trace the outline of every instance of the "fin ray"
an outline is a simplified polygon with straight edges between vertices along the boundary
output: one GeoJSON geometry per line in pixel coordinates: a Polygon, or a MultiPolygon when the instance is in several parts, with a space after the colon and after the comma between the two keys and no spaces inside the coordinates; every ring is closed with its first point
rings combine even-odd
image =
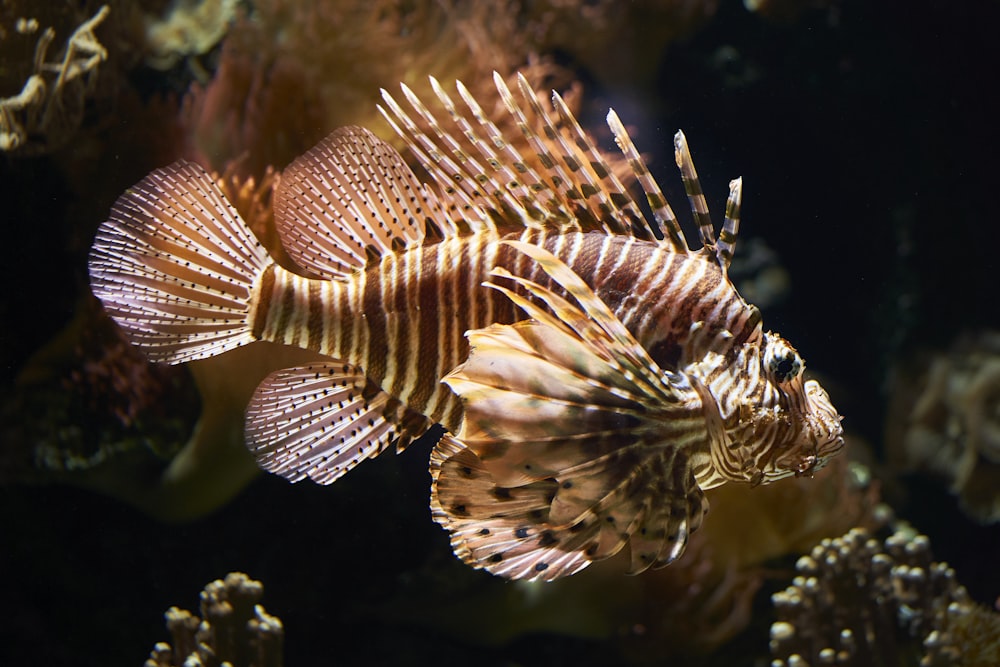
{"type": "Polygon", "coordinates": [[[736,178],[729,183],[730,191],[726,206],[724,223],[717,242],[717,251],[721,266],[728,270],[734,255],[740,220],[742,199],[742,178],[736,178]]]}
{"type": "Polygon", "coordinates": [[[131,342],[139,347],[154,361],[179,363],[210,356],[253,341],[249,322],[254,285],[272,262],[265,249],[253,235],[208,173],[196,163],[181,161],[156,170],[119,197],[112,209],[110,218],[99,227],[88,261],[91,287],[113,319],[123,328],[131,342]]]}
{"type": "Polygon", "coordinates": [[[435,448],[431,456],[432,492],[431,508],[435,520],[449,531],[453,551],[461,560],[471,566],[505,578],[546,581],[571,575],[586,567],[590,562],[579,549],[560,543],[553,532],[546,530],[544,519],[556,482],[549,480],[514,488],[498,487],[481,461],[455,437],[446,435],[435,448]]]}
{"type": "Polygon", "coordinates": [[[295,482],[307,477],[320,484],[331,484],[364,460],[376,456],[387,448],[400,434],[389,395],[373,386],[360,369],[338,360],[276,371],[266,378],[256,390],[247,409],[246,432],[247,445],[263,469],[295,482]]]}
{"type": "Polygon", "coordinates": [[[700,241],[704,247],[714,247],[716,239],[714,230],[707,204],[684,133],[678,130],[674,138],[676,163],[679,168],[695,221],[698,226],[700,241]]]}
{"type": "Polygon", "coordinates": [[[628,133],[616,112],[612,108],[608,114],[606,119],[617,144],[625,157],[645,194],[660,233],[674,251],[683,254],[689,252],[689,246],[677,219],[665,196],[653,177],[641,156],[635,147],[628,133]]]}
{"type": "Polygon", "coordinates": [[[540,303],[533,302],[505,289],[532,319],[470,332],[470,358],[445,378],[466,406],[457,447],[432,459],[436,519],[452,533],[453,548],[466,562],[510,578],[554,578],[630,546],[634,573],[676,560],[707,507],[694,476],[691,453],[706,445],[700,395],[681,377],[666,374],[653,363],[623,325],[572,271],[544,249],[512,241],[513,246],[531,257],[576,304],[540,284],[503,272],[540,303]],[[497,505],[515,500],[502,512],[497,505]]]}
{"type": "MultiPolygon", "coordinates": [[[[616,176],[604,157],[583,130],[561,96],[553,91],[552,102],[563,126],[568,128],[581,163],[585,166],[581,173],[589,173],[598,179],[590,182],[595,191],[593,196],[598,197],[598,209],[604,214],[603,221],[617,233],[629,233],[638,238],[654,240],[653,227],[638,208],[636,202],[616,176]]],[[[519,80],[523,80],[525,87],[528,83],[521,76],[519,80]]]]}
{"type": "Polygon", "coordinates": [[[617,179],[591,138],[583,131],[561,96],[553,94],[551,111],[543,106],[523,75],[517,75],[518,100],[499,73],[494,72],[494,82],[504,107],[533,153],[529,161],[516,148],[514,137],[500,131],[461,82],[456,82],[457,91],[468,109],[462,111],[436,80],[430,79],[435,96],[456,130],[448,131],[430,108],[407,86],[401,86],[402,95],[413,109],[413,117],[386,91],[382,92],[386,107],[380,109],[392,127],[399,133],[445,195],[483,219],[478,224],[488,225],[501,221],[516,225],[625,234],[648,240],[655,239],[654,225],[643,215],[632,196],[617,179]],[[417,120],[428,129],[422,130],[417,120]]]}
{"type": "Polygon", "coordinates": [[[348,126],[336,130],[286,168],[277,186],[274,198],[275,221],[283,244],[291,257],[302,267],[327,279],[342,278],[365,266],[371,248],[379,255],[418,243],[423,239],[425,217],[435,217],[440,208],[435,196],[421,184],[393,147],[362,127],[348,126]]]}

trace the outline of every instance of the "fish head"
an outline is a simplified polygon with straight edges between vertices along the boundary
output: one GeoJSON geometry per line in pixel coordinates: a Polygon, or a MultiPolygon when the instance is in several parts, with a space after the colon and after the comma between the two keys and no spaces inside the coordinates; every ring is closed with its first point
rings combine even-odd
{"type": "MultiPolygon", "coordinates": [[[[833,405],[828,394],[816,380],[804,379],[805,364],[795,349],[779,335],[769,332],[764,335],[760,349],[760,377],[767,385],[761,395],[766,405],[754,412],[773,426],[770,437],[765,439],[769,452],[758,460],[762,463],[755,472],[757,483],[766,483],[789,476],[810,476],[843,448],[844,443],[841,417],[833,405]]],[[[760,433],[770,429],[761,428],[760,433]]]]}

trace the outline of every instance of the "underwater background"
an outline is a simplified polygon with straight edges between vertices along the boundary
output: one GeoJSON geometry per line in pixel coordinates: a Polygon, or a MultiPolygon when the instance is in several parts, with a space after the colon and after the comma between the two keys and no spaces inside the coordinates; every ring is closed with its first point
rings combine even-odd
{"type": "MultiPolygon", "coordinates": [[[[858,0],[431,2],[168,0],[125,2],[0,0],[0,225],[6,240],[0,271],[0,573],[0,664],[139,665],[159,642],[179,642],[163,620],[174,605],[200,615],[199,594],[208,583],[238,571],[263,584],[262,605],[284,625],[283,642],[237,637],[264,650],[239,649],[236,664],[443,665],[765,665],[829,645],[849,626],[860,644],[848,664],[998,664],[1000,654],[1000,321],[996,161],[999,144],[997,2],[869,2],[858,0]],[[710,491],[711,517],[680,561],[661,571],[625,578],[617,558],[554,584],[511,584],[461,565],[427,510],[429,440],[363,464],[330,488],[259,474],[241,442],[243,410],[254,386],[269,370],[294,363],[295,353],[264,345],[184,367],[153,367],[125,343],[88,291],[85,259],[95,230],[119,195],[155,167],[186,156],[217,172],[240,211],[273,250],[268,196],[275,173],[339,125],[360,124],[392,137],[375,110],[379,87],[427,89],[427,75],[486,91],[493,72],[523,71],[537,88],[566,89],[582,123],[608,151],[615,148],[602,118],[614,106],[686,226],[684,194],[673,160],[673,133],[685,129],[710,206],[719,213],[730,178],[744,177],[743,222],[734,270],[740,293],[763,310],[765,325],[793,341],[844,417],[848,452],[814,479],[710,491]],[[791,605],[781,592],[793,584],[797,567],[816,571],[828,594],[791,605]],[[823,539],[847,535],[853,527],[865,530],[820,548],[812,565],[799,559],[823,539]],[[895,565],[891,572],[872,568],[875,551],[895,565]],[[783,623],[793,625],[805,643],[786,642],[783,623]],[[895,596],[875,605],[868,590],[895,596]],[[865,624],[880,630],[866,645],[865,624]]],[[[151,665],[182,664],[163,651],[151,665]]],[[[210,608],[213,623],[224,626],[226,614],[210,608]]]]}

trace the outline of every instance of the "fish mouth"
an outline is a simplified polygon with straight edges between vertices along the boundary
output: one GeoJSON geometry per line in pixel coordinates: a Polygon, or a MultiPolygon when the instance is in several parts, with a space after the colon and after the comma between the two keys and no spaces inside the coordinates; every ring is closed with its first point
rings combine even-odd
{"type": "Polygon", "coordinates": [[[782,476],[810,477],[819,470],[844,447],[843,428],[841,422],[842,418],[833,406],[826,391],[814,379],[804,383],[804,391],[806,399],[805,412],[800,416],[802,428],[789,451],[775,460],[775,472],[766,475],[769,480],[782,476]]]}

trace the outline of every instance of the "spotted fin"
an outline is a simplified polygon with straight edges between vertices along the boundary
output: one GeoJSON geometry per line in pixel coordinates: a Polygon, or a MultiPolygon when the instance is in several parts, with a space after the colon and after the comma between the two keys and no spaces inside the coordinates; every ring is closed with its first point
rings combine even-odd
{"type": "Polygon", "coordinates": [[[358,367],[336,361],[277,371],[268,376],[257,388],[248,407],[245,430],[247,445],[262,469],[278,474],[293,482],[308,478],[321,484],[330,484],[364,460],[376,456],[396,440],[399,450],[426,428],[427,424],[409,424],[408,413],[401,404],[368,380],[358,367]]]}
{"type": "Polygon", "coordinates": [[[349,126],[339,128],[289,165],[283,172],[274,196],[275,221],[284,246],[296,263],[313,273],[328,279],[342,278],[365,266],[370,259],[420,243],[427,234],[438,237],[455,233],[456,227],[447,211],[442,208],[433,192],[420,183],[395,149],[365,128],[349,126]]]}
{"type": "Polygon", "coordinates": [[[457,439],[467,447],[448,456],[441,454],[434,486],[436,516],[451,532],[456,552],[471,563],[507,577],[556,577],[556,573],[542,574],[557,563],[574,563],[608,557],[630,544],[633,573],[674,561],[682,552],[688,536],[699,526],[708,505],[693,476],[692,453],[704,448],[706,435],[700,395],[683,377],[661,371],[623,325],[570,269],[544,249],[511,241],[512,245],[532,258],[577,304],[540,285],[498,270],[493,274],[513,281],[534,298],[495,284],[532,318],[512,325],[495,325],[469,333],[471,349],[468,361],[443,380],[464,400],[465,418],[457,439]],[[515,544],[519,565],[509,570],[500,564],[515,544]],[[524,569],[529,561],[542,570],[524,569]]]}
{"type": "Polygon", "coordinates": [[[273,261],[204,168],[188,161],[180,161],[152,172],[118,198],[107,221],[100,225],[88,259],[91,288],[106,310],[133,343],[154,361],[179,363],[208,357],[253,341],[250,325],[254,288],[273,261]]]}
{"type": "Polygon", "coordinates": [[[545,517],[557,484],[554,480],[545,480],[514,488],[497,486],[480,459],[462,443],[450,435],[445,435],[432,452],[430,466],[433,481],[431,507],[434,519],[448,530],[454,552],[465,563],[506,578],[547,581],[574,574],[591,563],[582,550],[569,548],[555,539],[554,534],[546,532],[545,517]]]}

